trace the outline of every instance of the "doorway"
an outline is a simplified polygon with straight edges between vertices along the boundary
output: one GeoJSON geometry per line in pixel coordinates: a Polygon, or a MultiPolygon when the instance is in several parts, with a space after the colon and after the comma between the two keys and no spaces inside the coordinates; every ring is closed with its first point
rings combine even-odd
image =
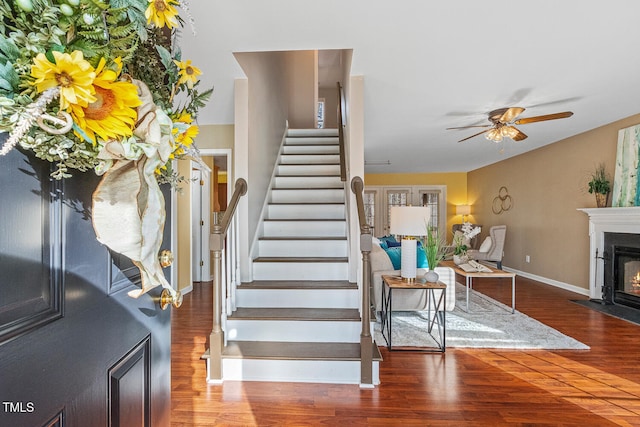
{"type": "Polygon", "coordinates": [[[192,170],[191,198],[192,250],[191,263],[193,282],[207,282],[213,280],[212,257],[209,247],[209,238],[212,226],[220,221],[226,210],[229,195],[231,191],[231,149],[201,149],[200,153],[204,163],[212,170],[208,173],[194,163],[192,170]]]}

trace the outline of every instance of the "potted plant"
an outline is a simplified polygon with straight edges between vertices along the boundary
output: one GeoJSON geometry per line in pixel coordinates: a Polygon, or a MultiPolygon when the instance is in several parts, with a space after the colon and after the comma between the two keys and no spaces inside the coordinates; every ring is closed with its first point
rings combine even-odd
{"type": "Polygon", "coordinates": [[[444,242],[439,235],[437,227],[427,226],[427,233],[423,242],[429,270],[425,275],[425,279],[429,282],[437,282],[439,277],[437,273],[434,270],[444,258],[443,250],[445,246],[444,242]]]}
{"type": "Polygon", "coordinates": [[[453,256],[453,260],[456,265],[462,264],[468,261],[467,253],[468,247],[464,242],[464,234],[455,234],[453,240],[454,249],[453,256]]]}
{"type": "Polygon", "coordinates": [[[608,195],[611,189],[609,177],[606,171],[604,163],[600,163],[591,174],[591,180],[588,184],[589,190],[588,188],[589,193],[595,194],[596,198],[597,207],[606,207],[608,195]]]}

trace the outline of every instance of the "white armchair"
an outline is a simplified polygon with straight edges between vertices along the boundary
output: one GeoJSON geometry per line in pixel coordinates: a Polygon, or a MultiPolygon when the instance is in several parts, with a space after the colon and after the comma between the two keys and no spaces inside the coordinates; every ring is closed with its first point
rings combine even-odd
{"type": "Polygon", "coordinates": [[[507,225],[498,225],[490,227],[489,235],[481,245],[478,250],[468,250],[467,253],[471,259],[474,259],[480,261],[488,261],[495,262],[498,269],[502,269],[502,262],[507,225]]]}

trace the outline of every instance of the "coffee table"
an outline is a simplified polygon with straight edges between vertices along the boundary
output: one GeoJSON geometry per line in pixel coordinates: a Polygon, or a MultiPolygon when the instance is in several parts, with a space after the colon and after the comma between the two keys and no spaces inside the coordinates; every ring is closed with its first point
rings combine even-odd
{"type": "Polygon", "coordinates": [[[458,275],[465,277],[466,295],[466,311],[469,312],[469,291],[473,286],[473,278],[511,278],[512,288],[512,305],[511,303],[512,313],[515,313],[515,280],[516,274],[499,269],[495,269],[484,264],[483,265],[491,270],[490,272],[467,272],[461,268],[452,261],[441,261],[439,265],[452,268],[458,275]]]}

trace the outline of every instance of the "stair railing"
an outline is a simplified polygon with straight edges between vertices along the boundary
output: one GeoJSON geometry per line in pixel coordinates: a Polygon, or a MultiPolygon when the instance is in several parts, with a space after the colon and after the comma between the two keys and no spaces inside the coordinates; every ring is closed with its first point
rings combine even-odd
{"type": "Polygon", "coordinates": [[[345,123],[344,116],[343,105],[345,102],[344,91],[342,85],[337,81],[338,99],[337,113],[338,125],[338,129],[340,161],[340,169],[341,181],[343,182],[347,181],[346,160],[345,146],[344,135],[344,127],[345,123]]]}
{"type": "Polygon", "coordinates": [[[367,224],[365,214],[363,193],[365,188],[361,177],[355,176],[351,182],[351,189],[355,195],[360,229],[360,250],[362,254],[362,304],[361,317],[362,321],[360,339],[361,365],[361,376],[360,387],[373,387],[373,342],[370,329],[371,311],[370,297],[371,291],[371,268],[370,255],[372,248],[372,228],[367,224]]]}
{"type": "Polygon", "coordinates": [[[210,336],[209,358],[208,362],[207,377],[208,382],[222,382],[222,353],[224,345],[224,334],[222,328],[223,278],[222,280],[223,266],[223,257],[222,259],[226,236],[235,213],[240,197],[246,194],[247,190],[247,182],[241,178],[236,181],[234,192],[228,206],[220,223],[213,226],[212,233],[210,237],[210,249],[213,253],[213,270],[214,274],[213,287],[213,303],[212,308],[213,312],[212,329],[210,336]]]}

